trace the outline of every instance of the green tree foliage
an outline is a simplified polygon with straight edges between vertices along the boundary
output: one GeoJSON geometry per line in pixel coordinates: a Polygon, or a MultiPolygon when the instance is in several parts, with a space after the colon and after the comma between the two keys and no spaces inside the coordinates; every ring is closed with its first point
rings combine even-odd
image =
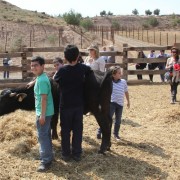
{"type": "Polygon", "coordinates": [[[155,13],[153,14],[158,16],[160,13],[160,9],[155,9],[153,13],[155,13]]]}
{"type": "Polygon", "coordinates": [[[100,16],[106,16],[107,15],[105,10],[104,10],[100,12],[100,16]]]}
{"type": "Polygon", "coordinates": [[[155,27],[159,24],[158,20],[154,17],[149,17],[148,21],[147,19],[147,24],[149,24],[151,26],[155,27]]]}
{"type": "Polygon", "coordinates": [[[152,13],[149,9],[147,10],[145,10],[145,14],[147,15],[151,15],[152,13]]]}
{"type": "Polygon", "coordinates": [[[132,10],[132,14],[134,15],[138,15],[139,13],[137,9],[133,9],[135,10],[132,10]]]}
{"type": "Polygon", "coordinates": [[[117,30],[119,29],[120,25],[116,20],[113,20],[112,22],[112,26],[111,24],[112,28],[113,28],[117,30]]]}
{"type": "Polygon", "coordinates": [[[75,26],[79,26],[80,24],[81,18],[82,20],[82,15],[80,13],[76,13],[72,10],[71,9],[68,13],[64,13],[63,16],[63,18],[67,24],[75,26]]]}
{"type": "Polygon", "coordinates": [[[93,23],[91,19],[89,18],[85,18],[84,20],[83,18],[80,22],[80,27],[81,25],[84,29],[88,30],[88,29],[93,27],[93,23]]]}
{"type": "Polygon", "coordinates": [[[107,15],[110,16],[114,15],[113,14],[113,13],[109,11],[107,15]]]}

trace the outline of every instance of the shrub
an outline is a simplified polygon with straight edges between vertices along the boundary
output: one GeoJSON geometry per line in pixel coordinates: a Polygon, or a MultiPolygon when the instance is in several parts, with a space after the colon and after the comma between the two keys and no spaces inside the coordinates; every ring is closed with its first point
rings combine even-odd
{"type": "Polygon", "coordinates": [[[120,25],[116,20],[113,20],[112,22],[112,26],[111,24],[112,28],[117,29],[119,29],[120,25]]]}
{"type": "Polygon", "coordinates": [[[80,27],[81,25],[84,29],[88,30],[88,29],[93,27],[93,23],[91,19],[89,18],[87,18],[80,21],[80,27]]]}
{"type": "Polygon", "coordinates": [[[159,24],[158,20],[154,17],[150,17],[147,21],[148,24],[154,27],[155,27],[159,24]]]}

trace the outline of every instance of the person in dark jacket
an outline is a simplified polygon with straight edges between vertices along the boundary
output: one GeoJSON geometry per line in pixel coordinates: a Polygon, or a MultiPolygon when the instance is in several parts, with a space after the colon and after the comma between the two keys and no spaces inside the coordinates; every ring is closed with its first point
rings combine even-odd
{"type": "MultiPolygon", "coordinates": [[[[138,63],[136,65],[135,64],[136,70],[140,70],[138,69],[143,70],[145,68],[146,68],[147,63],[138,63]]],[[[138,54],[138,58],[146,58],[146,57],[143,51],[139,51],[138,54]]],[[[137,76],[138,80],[142,80],[143,78],[142,79],[142,74],[137,74],[137,76]]]]}
{"type": "Polygon", "coordinates": [[[66,61],[67,59],[68,64],[59,69],[54,78],[59,85],[60,89],[60,117],[61,135],[62,155],[62,159],[67,162],[72,157],[76,161],[81,161],[82,147],[83,122],[83,111],[84,99],[83,94],[84,94],[83,90],[85,77],[92,71],[90,67],[80,63],[78,63],[79,55],[79,49],[74,45],[68,45],[64,51],[64,56],[66,61]],[[71,136],[72,131],[72,143],[70,142],[71,136]]]}

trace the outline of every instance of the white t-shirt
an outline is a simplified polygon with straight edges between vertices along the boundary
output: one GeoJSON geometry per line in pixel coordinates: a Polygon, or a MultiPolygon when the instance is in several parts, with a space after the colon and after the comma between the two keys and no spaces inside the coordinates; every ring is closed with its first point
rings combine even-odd
{"type": "Polygon", "coordinates": [[[121,80],[117,82],[113,82],[113,88],[111,96],[111,102],[114,102],[122,106],[124,106],[124,100],[125,92],[128,92],[128,88],[127,83],[125,79],[121,79],[121,80]]]}
{"type": "Polygon", "coordinates": [[[97,59],[92,61],[92,64],[91,62],[90,66],[92,69],[93,70],[97,70],[103,72],[105,72],[105,61],[103,57],[102,56],[97,59]]]}

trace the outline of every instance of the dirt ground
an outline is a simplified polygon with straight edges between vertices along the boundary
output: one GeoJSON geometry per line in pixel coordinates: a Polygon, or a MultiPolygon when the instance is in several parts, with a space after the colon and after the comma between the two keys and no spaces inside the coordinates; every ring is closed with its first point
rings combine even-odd
{"type": "MultiPolygon", "coordinates": [[[[112,138],[112,144],[111,151],[103,155],[97,153],[100,146],[100,140],[96,140],[96,131],[98,126],[93,116],[84,116],[83,152],[82,161],[78,163],[73,161],[66,163],[60,157],[60,153],[61,149],[60,140],[53,140],[53,144],[55,153],[55,162],[53,162],[52,167],[47,173],[37,173],[36,170],[39,164],[39,160],[35,160],[38,156],[38,146],[36,136],[35,123],[35,113],[19,110],[11,114],[0,117],[0,162],[1,166],[0,171],[0,179],[5,180],[9,179],[13,180],[18,179],[79,179],[91,179],[95,180],[104,179],[108,180],[110,179],[117,180],[122,179],[127,180],[161,179],[176,180],[180,180],[180,145],[179,143],[180,133],[179,129],[180,125],[180,93],[177,97],[178,101],[175,105],[170,105],[170,88],[168,84],[155,83],[148,85],[143,85],[129,86],[131,106],[130,110],[126,108],[126,100],[125,103],[123,117],[120,133],[121,141],[117,142],[112,138]]],[[[177,90],[180,92],[180,88],[177,90]]]]}

